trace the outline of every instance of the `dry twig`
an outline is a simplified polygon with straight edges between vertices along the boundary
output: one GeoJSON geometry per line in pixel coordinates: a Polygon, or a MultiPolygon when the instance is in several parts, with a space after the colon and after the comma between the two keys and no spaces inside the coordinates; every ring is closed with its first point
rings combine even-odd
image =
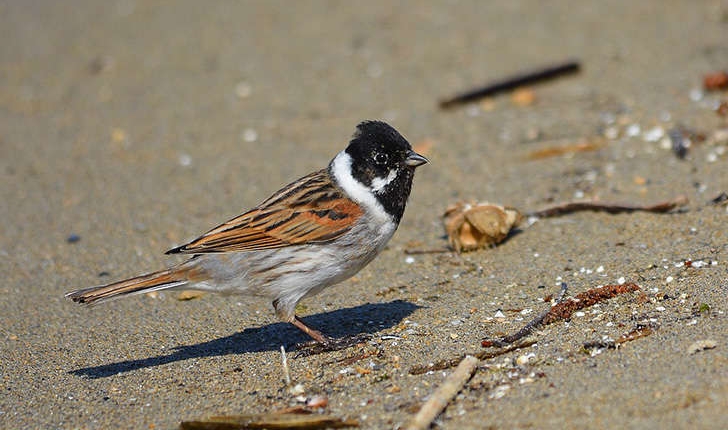
{"type": "MultiPolygon", "coordinates": [[[[481,343],[483,347],[489,347],[493,346],[498,347],[503,347],[511,344],[527,336],[537,327],[542,324],[545,319],[552,312],[553,307],[544,311],[532,320],[516,333],[502,337],[501,339],[493,340],[483,340],[481,343]]],[[[560,305],[568,289],[567,284],[562,282],[561,286],[561,290],[554,306],[560,305]]]]}
{"type": "Polygon", "coordinates": [[[630,205],[589,201],[587,202],[570,202],[558,204],[544,209],[528,213],[528,217],[536,217],[541,218],[550,217],[554,217],[581,211],[585,211],[606,212],[612,214],[627,212],[643,211],[657,213],[663,213],[668,212],[678,207],[686,205],[688,202],[687,196],[681,195],[671,200],[651,205],[630,205]]]}
{"type": "Polygon", "coordinates": [[[463,359],[455,370],[431,396],[405,428],[408,430],[419,430],[428,429],[435,418],[441,413],[467,382],[476,370],[479,359],[469,355],[463,359]]]}
{"type": "Polygon", "coordinates": [[[563,63],[551,66],[544,67],[523,73],[513,75],[500,81],[493,82],[482,87],[465,92],[439,102],[440,108],[445,109],[464,104],[489,96],[506,91],[510,91],[523,86],[552,79],[569,74],[577,73],[580,69],[580,64],[576,61],[568,61],[563,63]]]}

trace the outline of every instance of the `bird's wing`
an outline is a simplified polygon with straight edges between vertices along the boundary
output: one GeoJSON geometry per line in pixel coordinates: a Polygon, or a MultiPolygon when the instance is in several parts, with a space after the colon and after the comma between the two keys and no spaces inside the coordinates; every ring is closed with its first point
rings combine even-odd
{"type": "Polygon", "coordinates": [[[364,214],[361,207],[346,197],[332,182],[326,170],[321,170],[304,177],[284,187],[257,207],[216,227],[188,244],[167,251],[168,254],[176,253],[195,254],[247,251],[279,248],[291,245],[326,242],[337,238],[350,230],[355,221],[364,214]]]}

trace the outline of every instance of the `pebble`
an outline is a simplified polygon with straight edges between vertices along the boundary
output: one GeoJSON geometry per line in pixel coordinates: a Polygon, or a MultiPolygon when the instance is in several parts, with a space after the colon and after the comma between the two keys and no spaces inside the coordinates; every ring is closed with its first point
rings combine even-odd
{"type": "Polygon", "coordinates": [[[243,131],[242,136],[243,140],[246,142],[255,142],[258,138],[258,134],[256,130],[251,128],[248,128],[243,131]]]}
{"type": "Polygon", "coordinates": [[[245,98],[249,97],[252,92],[252,88],[250,84],[244,81],[242,81],[235,85],[235,93],[237,97],[242,99],[245,98]]]}
{"type": "Polygon", "coordinates": [[[692,101],[696,102],[701,101],[704,97],[704,93],[701,89],[697,88],[693,88],[695,89],[690,90],[689,97],[692,101]]]}
{"type": "Polygon", "coordinates": [[[183,167],[187,167],[191,165],[192,163],[192,159],[190,155],[185,153],[183,153],[178,156],[178,160],[179,164],[183,167]]]}
{"type": "Polygon", "coordinates": [[[664,128],[657,126],[648,130],[643,133],[643,139],[648,142],[656,142],[663,138],[665,134],[664,128]]]}
{"type": "Polygon", "coordinates": [[[626,136],[631,137],[635,137],[640,135],[641,133],[641,128],[639,124],[631,124],[626,128],[625,132],[626,136]]]}

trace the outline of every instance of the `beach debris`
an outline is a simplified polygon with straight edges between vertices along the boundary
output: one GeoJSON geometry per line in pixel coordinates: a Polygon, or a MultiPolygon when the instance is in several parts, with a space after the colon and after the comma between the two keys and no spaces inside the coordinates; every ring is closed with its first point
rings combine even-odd
{"type": "Polygon", "coordinates": [[[295,358],[301,358],[344,349],[355,346],[361,347],[372,338],[372,335],[368,333],[361,333],[343,337],[341,338],[335,339],[325,344],[315,341],[310,341],[298,344],[295,346],[296,352],[295,358]]]}
{"type": "Polygon", "coordinates": [[[619,348],[621,344],[651,335],[657,327],[651,324],[638,324],[634,329],[615,340],[610,339],[597,341],[587,342],[583,344],[584,351],[608,349],[615,349],[619,348]]]}
{"type": "Polygon", "coordinates": [[[486,247],[492,247],[503,241],[508,235],[512,228],[517,227],[523,218],[519,211],[514,208],[485,202],[478,203],[474,201],[460,202],[448,206],[443,216],[443,222],[451,247],[457,252],[469,251],[486,247]]]}
{"type": "Polygon", "coordinates": [[[702,351],[716,348],[718,344],[715,340],[709,339],[702,340],[698,340],[691,344],[688,348],[688,354],[695,354],[702,351]]]}
{"type": "Polygon", "coordinates": [[[598,150],[604,147],[605,143],[604,139],[598,138],[594,138],[592,139],[584,139],[576,143],[572,143],[562,144],[559,142],[541,149],[535,150],[529,153],[526,157],[527,160],[536,160],[554,157],[569,154],[584,152],[589,152],[598,150]]]}
{"type": "Polygon", "coordinates": [[[722,101],[716,108],[715,110],[718,115],[722,117],[724,117],[728,116],[728,101],[722,101]]]}
{"type": "Polygon", "coordinates": [[[239,81],[234,88],[234,93],[239,99],[243,99],[247,98],[251,95],[252,91],[252,86],[249,82],[245,81],[239,81]]]}
{"type": "MultiPolygon", "coordinates": [[[[483,339],[480,346],[487,347],[503,347],[511,344],[529,335],[536,327],[540,326],[551,312],[553,307],[544,311],[518,331],[516,333],[502,337],[501,339],[491,340],[483,339]]],[[[568,289],[567,284],[562,282],[561,285],[561,290],[558,297],[555,302],[554,306],[560,305],[568,289]]]]}
{"type": "Polygon", "coordinates": [[[177,300],[182,301],[187,301],[200,298],[206,294],[202,291],[192,290],[185,290],[180,292],[177,296],[177,300]]]}
{"type": "Polygon", "coordinates": [[[641,290],[640,286],[634,283],[625,283],[623,284],[614,284],[593,288],[578,294],[573,298],[569,298],[554,306],[551,309],[543,320],[542,324],[547,325],[557,321],[569,319],[574,312],[592,306],[596,304],[610,299],[622,294],[641,290]]]}
{"type": "Polygon", "coordinates": [[[724,206],[728,205],[728,193],[724,192],[722,192],[719,194],[710,200],[709,200],[708,204],[713,205],[720,205],[724,206]]]}
{"type": "Polygon", "coordinates": [[[668,132],[672,145],[671,147],[676,156],[680,159],[684,159],[686,156],[689,149],[692,144],[691,140],[689,139],[681,129],[677,128],[673,128],[668,132]]]}
{"type": "Polygon", "coordinates": [[[443,359],[425,364],[418,364],[411,367],[407,372],[411,375],[418,375],[436,371],[448,369],[457,366],[466,355],[471,355],[480,360],[487,360],[518,350],[527,348],[537,343],[536,340],[527,340],[493,350],[484,350],[476,352],[472,352],[467,354],[461,354],[453,358],[443,359]]]}
{"type": "Polygon", "coordinates": [[[76,234],[71,234],[66,238],[66,242],[70,244],[73,244],[79,242],[81,239],[80,235],[76,234]]]}
{"type": "Polygon", "coordinates": [[[305,429],[309,430],[322,429],[359,427],[358,421],[351,419],[345,419],[323,414],[315,414],[304,409],[297,409],[292,412],[282,413],[278,412],[257,414],[222,416],[213,416],[203,420],[183,421],[180,425],[180,430],[222,430],[255,429],[305,429]]]}
{"type": "Polygon", "coordinates": [[[568,61],[558,64],[542,67],[534,70],[516,74],[503,79],[485,85],[481,87],[466,91],[449,98],[439,101],[440,108],[446,109],[461,105],[500,93],[517,89],[524,86],[533,84],[576,73],[580,71],[581,66],[578,61],[568,61]]]}
{"type": "Polygon", "coordinates": [[[290,372],[286,353],[285,348],[282,344],[280,347],[281,355],[282,367],[287,388],[288,387],[290,387],[292,381],[290,376],[290,372]]]}
{"type": "Polygon", "coordinates": [[[610,203],[591,201],[583,201],[562,203],[537,211],[527,213],[528,217],[544,218],[547,217],[554,217],[581,211],[586,211],[605,212],[613,214],[628,212],[643,211],[657,213],[664,213],[669,212],[688,203],[688,197],[681,195],[669,200],[650,205],[637,205],[610,203]]]}
{"type": "Polygon", "coordinates": [[[710,91],[719,90],[723,90],[728,89],[728,72],[724,71],[717,71],[719,72],[714,72],[704,75],[703,83],[704,89],[710,91]]]}
{"type": "Polygon", "coordinates": [[[116,61],[114,57],[110,55],[99,55],[92,59],[89,63],[87,67],[88,71],[92,74],[95,75],[112,70],[116,66],[116,61]]]}
{"type": "Polygon", "coordinates": [[[511,95],[511,102],[515,105],[520,107],[524,107],[532,105],[535,101],[535,95],[534,91],[529,88],[524,88],[523,87],[515,89],[511,95]]]}
{"type": "Polygon", "coordinates": [[[424,403],[418,412],[404,428],[408,430],[420,430],[429,429],[432,423],[435,419],[447,406],[463,387],[470,379],[476,370],[479,361],[475,356],[467,355],[459,362],[457,367],[431,395],[428,400],[424,403]]]}
{"type": "Polygon", "coordinates": [[[329,400],[327,396],[321,395],[315,395],[307,399],[306,403],[306,407],[313,409],[323,409],[328,406],[329,400]]]}

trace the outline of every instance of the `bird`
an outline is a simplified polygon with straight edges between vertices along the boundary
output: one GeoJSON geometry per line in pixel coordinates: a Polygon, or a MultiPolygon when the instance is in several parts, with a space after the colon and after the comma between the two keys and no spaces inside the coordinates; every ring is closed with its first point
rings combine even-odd
{"type": "Polygon", "coordinates": [[[310,337],[314,344],[331,345],[337,340],[307,325],[296,315],[295,308],[299,301],[353,276],[372,261],[385,247],[398,227],[411,191],[415,169],[430,161],[413,150],[409,142],[388,123],[368,119],[358,124],[346,148],[337,154],[324,169],[313,172],[283,187],[257,206],[221,224],[188,243],[169,250],[165,254],[184,254],[192,256],[185,261],[166,269],[103,285],[71,291],[64,296],[77,303],[92,305],[131,295],[163,290],[192,290],[263,297],[270,299],[277,318],[292,324],[310,337]]]}

